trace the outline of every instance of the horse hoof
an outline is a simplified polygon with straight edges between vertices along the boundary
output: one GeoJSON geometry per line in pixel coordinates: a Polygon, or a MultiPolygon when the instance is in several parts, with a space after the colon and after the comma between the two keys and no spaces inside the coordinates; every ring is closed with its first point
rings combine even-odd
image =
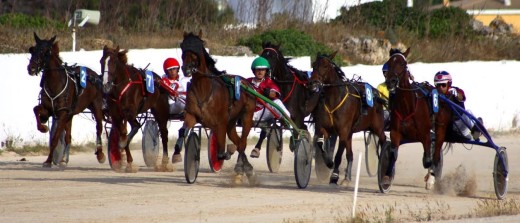
{"type": "Polygon", "coordinates": [[[42,167],[47,168],[51,168],[52,166],[51,162],[44,162],[42,166],[42,167]]]}
{"type": "Polygon", "coordinates": [[[42,126],[38,127],[38,130],[42,133],[46,133],[50,130],[49,129],[46,125],[40,125],[42,126]]]}
{"type": "Polygon", "coordinates": [[[121,163],[120,161],[116,161],[112,163],[111,168],[116,172],[121,172],[121,163]]]}
{"type": "Polygon", "coordinates": [[[126,167],[125,171],[128,173],[134,173],[138,172],[138,167],[133,167],[135,166],[131,164],[133,163],[128,163],[128,165],[126,167]]]}
{"type": "Polygon", "coordinates": [[[67,163],[63,161],[61,161],[58,166],[59,166],[59,168],[63,170],[64,169],[67,167],[67,163]]]}
{"type": "Polygon", "coordinates": [[[382,185],[387,186],[389,186],[391,183],[390,177],[388,176],[384,176],[382,180],[382,185]]]}
{"type": "Polygon", "coordinates": [[[172,157],[172,162],[173,164],[177,163],[182,162],[182,158],[181,154],[174,154],[172,157]]]}
{"type": "Polygon", "coordinates": [[[102,152],[98,152],[100,153],[96,153],[96,157],[99,163],[102,164],[106,161],[106,157],[104,153],[102,152]]]}
{"type": "Polygon", "coordinates": [[[346,179],[345,179],[341,181],[340,185],[344,187],[348,187],[351,181],[346,179]]]}
{"type": "Polygon", "coordinates": [[[234,176],[233,183],[235,185],[242,185],[242,179],[243,175],[241,174],[237,174],[234,176]]]}
{"type": "Polygon", "coordinates": [[[339,179],[339,175],[336,173],[332,173],[331,177],[330,178],[329,184],[333,184],[337,185],[337,183],[339,179]]]}
{"type": "Polygon", "coordinates": [[[428,179],[427,179],[425,188],[426,190],[430,190],[434,187],[435,181],[435,177],[433,175],[429,175],[428,179]]]}

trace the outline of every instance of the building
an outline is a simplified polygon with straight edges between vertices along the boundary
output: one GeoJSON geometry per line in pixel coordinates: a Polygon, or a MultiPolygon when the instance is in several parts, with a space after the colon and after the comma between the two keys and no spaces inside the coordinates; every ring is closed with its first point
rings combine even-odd
{"type": "Polygon", "coordinates": [[[515,33],[520,33],[520,0],[462,0],[456,1],[444,0],[443,6],[458,7],[465,10],[469,14],[473,16],[476,20],[480,21],[485,25],[490,25],[491,21],[499,17],[506,23],[512,25],[515,33]]]}

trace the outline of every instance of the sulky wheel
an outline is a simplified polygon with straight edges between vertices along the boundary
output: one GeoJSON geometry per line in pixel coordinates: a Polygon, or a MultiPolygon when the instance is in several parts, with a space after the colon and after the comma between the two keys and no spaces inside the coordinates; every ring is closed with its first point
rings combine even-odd
{"type": "MultiPolygon", "coordinates": [[[[70,146],[65,144],[65,131],[63,131],[58,141],[58,143],[53,153],[53,161],[52,159],[53,164],[58,165],[61,161],[64,155],[65,157],[65,161],[67,164],[69,160],[70,146]]],[[[53,118],[52,121],[50,134],[49,141],[49,146],[56,131],[57,125],[57,120],[53,118]]]]}
{"type": "Polygon", "coordinates": [[[364,134],[365,148],[365,155],[366,169],[369,176],[372,177],[376,175],[378,170],[379,157],[380,149],[383,145],[379,145],[379,137],[371,132],[365,132],[364,134]]]}
{"type": "Polygon", "coordinates": [[[508,158],[507,154],[506,149],[505,147],[500,147],[497,151],[494,161],[494,166],[493,177],[495,192],[497,199],[502,200],[506,197],[508,185],[508,158]]]}
{"type": "Polygon", "coordinates": [[[192,131],[189,135],[186,142],[185,151],[185,157],[184,166],[185,178],[187,182],[187,183],[191,184],[195,182],[198,175],[199,170],[200,158],[200,139],[198,135],[194,132],[192,131]]]}
{"type": "Polygon", "coordinates": [[[395,171],[395,166],[391,173],[390,179],[390,183],[388,184],[383,184],[383,176],[384,178],[386,172],[389,167],[390,158],[391,154],[390,143],[386,143],[384,147],[382,149],[379,161],[377,176],[378,174],[378,184],[379,188],[382,193],[387,193],[389,192],[394,179],[395,171]]]}
{"type": "Polygon", "coordinates": [[[209,136],[208,145],[208,155],[209,165],[212,172],[218,172],[221,170],[224,163],[224,160],[220,160],[217,158],[218,150],[218,143],[216,135],[213,130],[212,130],[209,136]]]}
{"type": "Polygon", "coordinates": [[[275,125],[273,125],[273,128],[270,128],[267,138],[267,149],[266,151],[267,163],[270,173],[274,173],[278,172],[282,159],[283,150],[282,135],[282,128],[275,125]]]}
{"type": "Polygon", "coordinates": [[[154,167],[158,157],[159,151],[160,142],[159,137],[159,128],[157,122],[154,120],[147,120],[145,124],[143,129],[142,140],[142,149],[144,161],[147,167],[154,167]]]}
{"type": "Polygon", "coordinates": [[[294,157],[294,169],[296,182],[299,188],[306,188],[310,179],[311,172],[312,166],[312,150],[308,139],[306,134],[302,134],[295,144],[294,157]]]}

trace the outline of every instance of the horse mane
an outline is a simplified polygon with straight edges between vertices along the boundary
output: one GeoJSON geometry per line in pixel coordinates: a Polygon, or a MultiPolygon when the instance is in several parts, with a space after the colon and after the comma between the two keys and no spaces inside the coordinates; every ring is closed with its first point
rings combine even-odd
{"type": "Polygon", "coordinates": [[[118,53],[118,58],[123,64],[127,64],[128,60],[128,55],[127,57],[128,50],[126,49],[124,50],[116,53],[118,53]]]}
{"type": "Polygon", "coordinates": [[[60,56],[59,55],[59,51],[60,53],[58,42],[54,42],[53,44],[52,42],[51,55],[56,55],[50,59],[55,58],[53,59],[57,60],[58,64],[63,64],[63,62],[60,56]]]}
{"type": "Polygon", "coordinates": [[[225,73],[225,72],[218,70],[215,65],[216,65],[216,61],[212,58],[206,50],[204,46],[205,42],[192,32],[189,33],[184,36],[184,40],[181,44],[181,49],[191,51],[197,53],[202,53],[206,62],[206,64],[211,73],[214,73],[218,75],[225,73]]]}
{"type": "Polygon", "coordinates": [[[280,45],[275,45],[269,41],[267,42],[262,43],[262,47],[263,49],[268,48],[273,48],[282,60],[281,62],[291,71],[295,72],[300,79],[303,80],[307,80],[309,79],[305,72],[302,71],[289,64],[289,62],[294,58],[288,58],[284,56],[280,49],[280,45]]]}
{"type": "Polygon", "coordinates": [[[340,78],[342,80],[347,80],[348,82],[348,79],[342,69],[334,63],[334,61],[329,57],[332,55],[323,54],[319,54],[318,52],[317,59],[317,60],[321,58],[325,58],[325,59],[329,60],[333,67],[336,72],[335,72],[339,79],[340,78]]]}

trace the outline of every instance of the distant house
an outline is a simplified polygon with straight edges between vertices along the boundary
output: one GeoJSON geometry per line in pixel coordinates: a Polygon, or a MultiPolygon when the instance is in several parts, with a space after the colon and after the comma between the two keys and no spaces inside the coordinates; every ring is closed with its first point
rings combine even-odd
{"type": "MultiPolygon", "coordinates": [[[[507,24],[511,24],[515,33],[520,33],[520,0],[464,0],[454,1],[444,0],[443,6],[458,7],[465,10],[468,14],[472,15],[476,20],[481,21],[484,25],[488,26],[492,21],[498,17],[502,18],[507,24]]],[[[441,8],[442,6],[436,6],[441,8]]]]}

